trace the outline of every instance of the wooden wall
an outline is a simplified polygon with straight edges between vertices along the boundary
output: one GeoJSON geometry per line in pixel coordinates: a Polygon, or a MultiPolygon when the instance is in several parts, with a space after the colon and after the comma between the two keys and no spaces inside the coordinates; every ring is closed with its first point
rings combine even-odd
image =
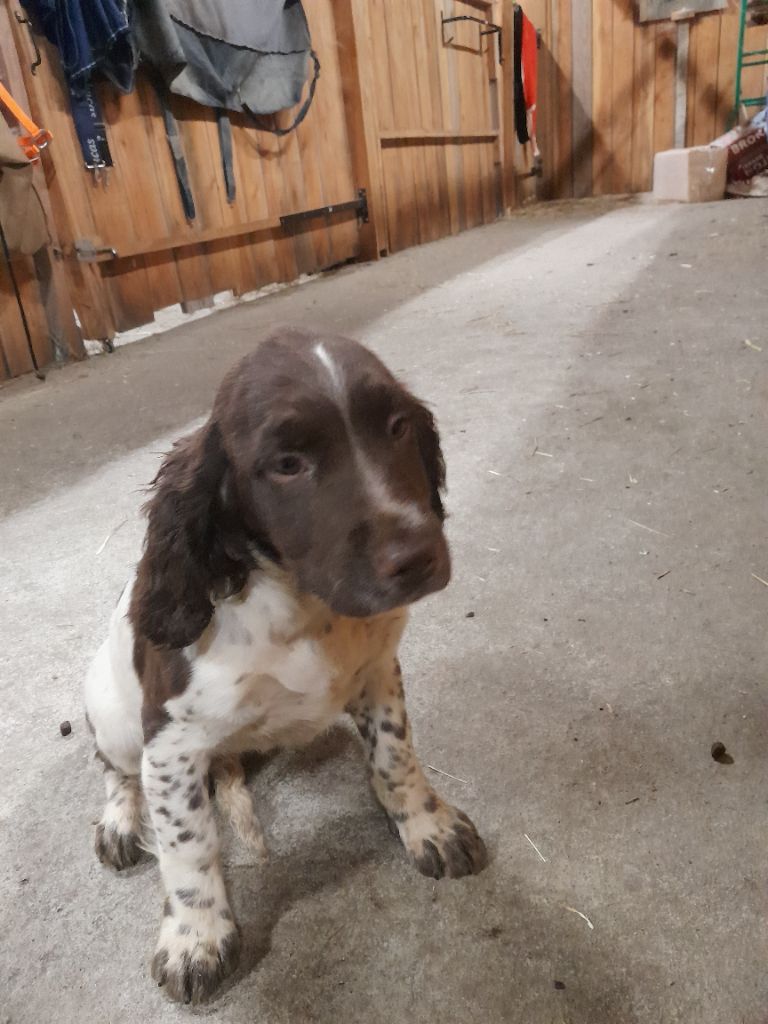
{"type": "MultiPolygon", "coordinates": [[[[155,92],[140,75],[135,92],[123,97],[106,82],[97,86],[115,166],[97,181],[84,170],[56,52],[39,39],[44,62],[34,77],[29,71],[34,52],[27,31],[13,18],[16,0],[0,0],[0,6],[26,90],[24,98],[38,121],[50,129],[55,139],[42,161],[55,234],[77,316],[86,338],[104,339],[152,320],[155,310],[177,303],[191,310],[227,289],[238,295],[277,281],[287,281],[360,257],[373,258],[496,219],[502,209],[502,155],[498,48],[495,36],[480,38],[478,25],[453,24],[448,45],[443,44],[439,15],[467,14],[491,20],[500,16],[500,0],[313,0],[305,6],[322,70],[312,110],[296,132],[280,139],[232,115],[237,196],[233,205],[226,202],[214,112],[174,96],[171,101],[185,150],[197,212],[194,222],[185,220],[155,92]],[[371,218],[364,226],[351,211],[311,219],[285,230],[279,217],[354,199],[359,188],[367,188],[371,218]],[[117,252],[117,258],[85,263],[75,259],[79,241],[117,252]]],[[[0,378],[29,369],[26,361],[0,365],[0,378]]],[[[30,317],[39,319],[45,349],[45,320],[29,294],[30,317]]],[[[4,303],[5,318],[13,320],[13,311],[4,303]]]]}
{"type": "MultiPolygon", "coordinates": [[[[57,351],[79,356],[83,345],[72,314],[73,308],[86,338],[111,339],[116,332],[149,322],[157,309],[176,303],[191,311],[224,290],[239,294],[358,258],[373,258],[485,223],[528,200],[640,191],[650,188],[653,153],[674,144],[677,29],[672,23],[636,24],[633,0],[528,0],[522,6],[543,36],[539,56],[538,135],[543,161],[542,177],[532,177],[531,147],[516,143],[512,107],[512,0],[308,0],[305,5],[322,69],[314,106],[298,131],[281,139],[232,116],[238,198],[226,203],[214,113],[177,97],[172,102],[180,127],[198,213],[192,224],[185,220],[156,98],[141,77],[136,92],[123,97],[105,83],[98,87],[116,167],[97,183],[83,168],[55,53],[42,43],[43,64],[35,76],[29,71],[34,52],[26,29],[15,20],[16,0],[0,0],[0,76],[55,138],[36,173],[49,216],[53,244],[36,262],[15,260],[36,359],[43,366],[57,351]],[[364,225],[349,210],[282,226],[280,216],[355,199],[359,187],[367,190],[370,218],[364,225]],[[441,31],[441,17],[475,16],[503,26],[503,62],[499,58],[497,35],[480,36],[477,24],[456,21],[441,31]],[[117,250],[117,258],[88,264],[74,258],[75,244],[82,239],[117,250]]],[[[727,11],[697,17],[690,27],[685,141],[690,144],[707,142],[723,131],[733,102],[738,3],[730,0],[727,11]]],[[[0,267],[0,379],[28,371],[33,362],[6,270],[0,267]]],[[[767,30],[751,29],[747,43],[756,48],[766,45],[767,30]]],[[[748,92],[761,90],[761,69],[746,74],[748,92]]]]}
{"type": "MultiPolygon", "coordinates": [[[[653,153],[675,145],[675,99],[678,28],[671,21],[643,24],[635,22],[635,0],[549,0],[538,13],[545,43],[541,52],[540,97],[547,110],[540,142],[544,158],[544,176],[540,193],[542,199],[644,191],[651,188],[653,153]]],[[[697,16],[690,24],[687,75],[684,84],[687,114],[684,135],[686,145],[706,144],[724,132],[733,109],[738,27],[738,0],[729,0],[726,11],[697,16]]],[[[763,68],[745,70],[743,82],[752,96],[764,92],[763,68]]],[[[767,28],[748,28],[747,49],[768,47],[767,28]]]]}
{"type": "MultiPolygon", "coordinates": [[[[219,292],[231,290],[237,295],[276,281],[289,281],[357,256],[358,234],[354,214],[341,214],[307,222],[301,231],[287,234],[279,224],[279,216],[356,198],[341,90],[341,75],[331,0],[314,0],[307,8],[313,39],[323,68],[312,112],[296,132],[282,138],[255,129],[240,116],[231,116],[237,196],[231,205],[226,200],[214,112],[177,96],[171,99],[186,154],[197,214],[192,223],[185,220],[156,95],[141,75],[134,93],[122,95],[105,82],[98,89],[115,166],[98,182],[85,172],[55,51],[41,42],[44,66],[26,83],[37,119],[54,133],[50,156],[44,163],[59,237],[73,281],[77,311],[87,338],[105,338],[152,320],[154,311],[178,302],[190,309],[219,292]],[[117,250],[118,259],[96,264],[78,264],[71,253],[78,238],[117,250]]],[[[24,61],[31,53],[26,30],[16,27],[16,41],[24,61]]]]}

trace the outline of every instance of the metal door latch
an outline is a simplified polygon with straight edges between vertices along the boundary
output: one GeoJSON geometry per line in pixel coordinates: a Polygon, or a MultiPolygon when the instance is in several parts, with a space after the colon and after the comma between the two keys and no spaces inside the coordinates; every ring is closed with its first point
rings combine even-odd
{"type": "Polygon", "coordinates": [[[79,262],[104,262],[118,257],[117,251],[111,247],[102,247],[96,246],[90,239],[76,239],[73,244],[73,251],[79,262]]]}

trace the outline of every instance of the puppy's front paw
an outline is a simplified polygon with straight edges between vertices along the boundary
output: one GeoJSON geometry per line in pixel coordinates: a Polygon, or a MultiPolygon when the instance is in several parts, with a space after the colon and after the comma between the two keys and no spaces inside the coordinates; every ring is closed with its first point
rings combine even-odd
{"type": "Polygon", "coordinates": [[[438,879],[443,877],[456,878],[479,873],[487,864],[487,850],[474,825],[466,814],[431,795],[425,802],[424,811],[411,815],[397,823],[401,838],[417,869],[426,876],[438,879]]]}
{"type": "Polygon", "coordinates": [[[206,910],[183,913],[182,917],[168,914],[164,917],[160,936],[151,969],[152,977],[174,1001],[195,1004],[205,1001],[212,996],[223,980],[236,968],[239,956],[239,934],[229,911],[211,913],[206,910]]]}

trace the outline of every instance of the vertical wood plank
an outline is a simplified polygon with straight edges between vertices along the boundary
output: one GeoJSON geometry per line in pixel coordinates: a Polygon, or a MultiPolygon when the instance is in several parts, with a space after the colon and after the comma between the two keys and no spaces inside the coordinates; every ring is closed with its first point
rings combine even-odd
{"type": "Polygon", "coordinates": [[[553,179],[554,195],[558,198],[568,198],[574,195],[573,161],[574,147],[573,94],[573,80],[574,76],[573,51],[572,0],[551,0],[557,17],[553,19],[553,60],[556,129],[554,138],[555,152],[553,179]]]}
{"type": "Polygon", "coordinates": [[[38,366],[42,369],[53,361],[55,353],[52,346],[44,302],[32,257],[26,256],[13,257],[13,268],[29,332],[31,346],[38,366]]]}
{"type": "Polygon", "coordinates": [[[578,198],[591,196],[593,188],[593,129],[592,125],[593,51],[592,0],[571,0],[572,63],[573,181],[573,195],[578,198]]]}
{"type": "Polygon", "coordinates": [[[613,147],[613,109],[612,105],[613,45],[613,21],[614,3],[593,3],[592,29],[593,33],[592,59],[593,77],[592,95],[593,117],[593,194],[600,195],[609,192],[612,186],[614,160],[613,147]]]}
{"type": "Polygon", "coordinates": [[[541,30],[542,44],[538,54],[538,95],[541,99],[537,101],[537,135],[542,153],[543,172],[538,184],[537,197],[546,200],[555,198],[556,165],[557,155],[557,118],[559,113],[557,105],[557,71],[554,48],[557,11],[555,0],[548,0],[542,6],[542,11],[533,23],[541,30]]]}
{"type": "MultiPolygon", "coordinates": [[[[491,45],[490,37],[480,37],[479,52],[466,54],[465,70],[468,101],[465,109],[467,127],[476,128],[485,128],[490,127],[486,48],[491,45]]],[[[488,202],[485,181],[488,174],[487,145],[477,142],[467,143],[465,147],[471,151],[471,165],[473,169],[474,195],[473,207],[476,212],[475,224],[480,225],[486,222],[488,202]]],[[[472,30],[477,28],[469,23],[466,27],[473,45],[477,45],[477,32],[472,30]]],[[[476,13],[471,4],[465,3],[456,13],[476,13]]]]}
{"type": "Polygon", "coordinates": [[[483,213],[483,222],[489,224],[496,220],[498,213],[498,205],[496,193],[496,161],[495,144],[491,142],[480,143],[483,165],[483,193],[482,197],[483,213]]]}
{"type": "MultiPolygon", "coordinates": [[[[428,58],[423,40],[423,11],[419,2],[409,2],[402,15],[408,19],[406,24],[412,44],[410,50],[416,91],[412,94],[411,104],[417,127],[428,132],[432,127],[431,100],[426,62],[428,58]]],[[[436,149],[434,145],[424,144],[411,147],[418,154],[417,185],[421,213],[420,242],[433,241],[440,236],[438,222],[439,214],[436,184],[438,171],[436,159],[436,149]]]]}
{"type": "MultiPolygon", "coordinates": [[[[223,168],[220,169],[219,188],[221,209],[223,214],[223,221],[236,229],[242,223],[256,218],[259,214],[251,214],[252,200],[251,183],[247,181],[244,175],[240,151],[244,131],[241,117],[231,112],[229,118],[232,143],[232,161],[235,184],[235,200],[230,204],[227,199],[223,168]]],[[[231,241],[237,260],[237,277],[233,292],[237,295],[242,295],[265,283],[263,266],[257,257],[258,245],[254,243],[254,236],[244,235],[235,235],[231,241]]],[[[216,156],[221,166],[221,148],[217,138],[215,144],[216,156]]]]}
{"type": "MultiPolygon", "coordinates": [[[[266,196],[269,210],[274,214],[281,215],[292,211],[285,193],[285,176],[281,161],[281,151],[279,141],[275,136],[264,132],[253,132],[253,145],[261,162],[266,196]]],[[[281,231],[274,236],[275,251],[280,271],[280,279],[286,281],[295,280],[300,273],[293,239],[281,231]]]]}
{"type": "MultiPolygon", "coordinates": [[[[681,144],[687,146],[693,145],[698,98],[698,83],[697,79],[698,63],[698,56],[697,52],[700,36],[698,29],[701,19],[690,19],[680,23],[680,28],[688,33],[687,66],[681,71],[684,76],[685,100],[684,140],[681,144]]],[[[679,139],[680,127],[679,120],[676,126],[676,134],[679,139]]],[[[678,68],[678,83],[681,72],[678,68]]]]}
{"type": "MultiPolygon", "coordinates": [[[[234,142],[234,153],[238,192],[242,199],[247,219],[252,221],[269,218],[270,212],[262,166],[263,162],[257,147],[255,130],[242,119],[233,117],[232,122],[234,142]]],[[[249,290],[256,290],[266,285],[281,280],[281,272],[274,232],[262,232],[257,235],[245,236],[244,244],[249,248],[254,275],[249,282],[249,290]]]]}
{"type": "Polygon", "coordinates": [[[631,187],[632,165],[632,135],[637,95],[637,83],[633,76],[634,52],[636,33],[633,18],[632,0],[616,0],[613,4],[613,37],[611,129],[612,173],[610,180],[610,191],[617,193],[628,192],[631,187]]]}
{"type": "MultiPolygon", "coordinates": [[[[384,8],[384,0],[364,0],[368,5],[371,33],[377,44],[371,48],[376,114],[379,131],[393,130],[395,124],[393,89],[389,56],[389,43],[384,8]]],[[[395,148],[383,148],[377,138],[381,153],[382,189],[386,211],[386,224],[387,246],[390,251],[397,251],[405,247],[404,231],[406,224],[404,191],[401,182],[404,175],[402,154],[395,148]]]]}
{"type": "MultiPolygon", "coordinates": [[[[324,178],[331,173],[332,160],[313,159],[311,138],[307,133],[307,124],[302,124],[294,134],[296,139],[295,163],[296,182],[294,208],[298,210],[319,208],[326,204],[330,197],[324,178]]],[[[335,261],[333,251],[332,236],[326,218],[317,217],[300,225],[299,230],[310,239],[314,254],[313,272],[331,266],[335,261]]],[[[315,146],[315,155],[320,155],[328,145],[330,139],[325,139],[322,146],[315,146]]]]}
{"type": "Polygon", "coordinates": [[[668,22],[661,22],[656,25],[656,54],[654,84],[654,120],[653,153],[664,151],[674,146],[675,96],[676,43],[676,26],[668,22]]]}
{"type": "MultiPolygon", "coordinates": [[[[441,76],[444,91],[443,110],[444,126],[457,131],[461,126],[461,107],[459,93],[459,70],[456,51],[451,47],[443,46],[441,37],[441,50],[443,57],[441,76]]],[[[466,204],[466,183],[464,169],[464,147],[453,143],[450,147],[452,174],[453,172],[452,186],[455,202],[456,230],[463,230],[467,227],[466,204]]],[[[435,0],[439,5],[439,13],[449,17],[453,9],[452,0],[435,0]]]]}
{"type": "MultiPolygon", "coordinates": [[[[387,11],[388,37],[390,44],[390,66],[396,78],[393,84],[393,96],[395,103],[396,128],[424,128],[419,96],[418,59],[411,18],[412,6],[411,0],[388,0],[386,7],[387,11]]],[[[433,215],[433,198],[430,191],[425,147],[410,143],[403,148],[411,173],[410,187],[412,191],[413,203],[416,212],[417,244],[434,240],[433,215]]]]}
{"type": "Polygon", "coordinates": [[[389,247],[386,225],[382,175],[382,159],[379,138],[379,115],[377,107],[374,64],[375,60],[368,0],[334,0],[334,20],[338,42],[338,58],[341,71],[341,84],[353,170],[357,185],[366,189],[368,200],[369,222],[360,228],[361,255],[365,259],[375,259],[389,247]]]}
{"type": "Polygon", "coordinates": [[[677,148],[685,146],[687,138],[688,112],[688,83],[690,63],[690,21],[682,20],[676,23],[676,34],[677,42],[676,51],[675,86],[674,144],[677,148]]]}
{"type": "MultiPolygon", "coordinates": [[[[445,124],[445,116],[442,91],[444,60],[442,41],[439,29],[439,14],[434,0],[421,0],[421,14],[423,29],[423,44],[428,55],[427,65],[430,102],[431,109],[430,122],[434,129],[442,129],[445,124]]],[[[445,143],[435,148],[434,161],[437,179],[440,236],[453,233],[457,230],[456,197],[452,151],[455,147],[445,143]]]]}
{"type": "MultiPolygon", "coordinates": [[[[277,139],[279,158],[279,165],[282,177],[284,204],[284,210],[288,212],[297,211],[308,208],[302,176],[302,164],[296,136],[292,135],[277,139]]],[[[292,240],[298,275],[310,274],[318,268],[317,252],[313,243],[313,236],[317,229],[316,225],[310,226],[308,230],[304,230],[304,225],[289,229],[287,233],[292,240]]]]}
{"type": "MultiPolygon", "coordinates": [[[[443,45],[439,23],[444,4],[448,0],[425,0],[427,12],[431,11],[434,30],[434,38],[438,56],[437,85],[439,96],[439,116],[437,122],[439,127],[447,130],[452,128],[456,119],[454,110],[455,98],[455,89],[449,59],[448,49],[443,45]]],[[[447,144],[443,147],[450,232],[455,235],[460,229],[459,207],[460,169],[457,145],[447,144]]]]}
{"type": "Polygon", "coordinates": [[[689,137],[692,145],[704,145],[715,139],[718,102],[717,89],[717,80],[719,56],[721,15],[717,14],[701,15],[692,27],[692,34],[695,38],[695,49],[694,66],[689,73],[689,77],[695,81],[695,95],[689,107],[691,111],[689,137]]]}
{"type": "Polygon", "coordinates": [[[462,146],[464,158],[464,168],[466,187],[465,191],[467,215],[467,228],[478,227],[483,221],[481,187],[481,171],[480,144],[472,142],[462,146]]]}
{"type": "MultiPolygon", "coordinates": [[[[490,126],[499,134],[492,146],[491,171],[492,175],[491,194],[495,219],[504,214],[502,175],[504,157],[502,127],[501,98],[501,66],[499,59],[501,39],[494,37],[488,50],[489,101],[490,107],[490,126]]],[[[492,0],[492,6],[489,10],[490,16],[494,24],[501,26],[501,0],[492,0]]]]}
{"type": "MultiPolygon", "coordinates": [[[[428,131],[438,128],[438,121],[433,108],[432,97],[431,69],[437,66],[436,48],[430,48],[425,24],[426,14],[424,3],[419,0],[411,0],[410,9],[415,64],[417,81],[420,127],[428,131]]],[[[433,241],[449,233],[447,214],[447,189],[445,183],[445,167],[439,144],[428,144],[423,147],[425,178],[423,187],[429,217],[428,238],[433,241]]]]}
{"type": "MultiPolygon", "coordinates": [[[[34,256],[33,260],[39,291],[40,300],[44,308],[49,336],[53,352],[57,359],[80,359],[84,357],[85,351],[80,331],[75,322],[73,302],[69,283],[62,258],[54,255],[50,247],[41,248],[34,256]]],[[[47,198],[43,201],[47,207],[49,224],[54,224],[47,198]]],[[[45,189],[40,189],[41,196],[45,189]]]]}
{"type": "MultiPolygon", "coordinates": [[[[477,127],[492,127],[489,91],[489,51],[495,41],[489,36],[480,39],[480,55],[474,66],[475,112],[475,122],[477,127]]],[[[492,195],[489,189],[492,172],[492,161],[490,157],[489,148],[486,143],[473,143],[477,150],[479,173],[479,202],[481,223],[487,223],[494,218],[492,195]]]]}
{"type": "MultiPolygon", "coordinates": [[[[237,150],[238,137],[235,118],[229,115],[232,139],[232,162],[235,181],[235,200],[230,203],[227,198],[217,122],[212,118],[208,128],[208,142],[212,161],[216,169],[216,205],[212,214],[220,226],[229,226],[235,229],[248,218],[248,202],[243,180],[239,173],[239,166],[237,150]]],[[[235,235],[230,239],[224,239],[221,244],[222,249],[231,248],[226,265],[227,276],[223,282],[225,292],[231,290],[234,296],[239,296],[252,289],[256,273],[252,252],[246,236],[235,235]]]]}
{"type": "Polygon", "coordinates": [[[33,366],[25,333],[23,321],[12,283],[9,270],[4,259],[0,254],[0,346],[1,350],[0,367],[0,378],[15,377],[33,370],[33,366]]]}
{"type": "MultiPolygon", "coordinates": [[[[352,164],[352,143],[346,115],[334,6],[332,0],[324,0],[316,38],[323,53],[328,55],[324,72],[325,89],[316,98],[318,108],[315,116],[325,127],[322,156],[318,162],[326,203],[334,203],[355,198],[358,188],[365,187],[352,164]]],[[[347,215],[326,217],[332,266],[360,255],[360,228],[356,217],[347,215]]],[[[315,160],[316,125],[309,120],[307,127],[312,130],[307,134],[307,155],[309,160],[315,160]]]]}
{"type": "MultiPolygon", "coordinates": [[[[389,168],[387,191],[387,203],[393,207],[388,212],[393,249],[401,249],[419,243],[419,205],[417,198],[415,164],[411,147],[396,145],[389,150],[385,166],[389,168]]],[[[383,25],[386,44],[387,73],[390,86],[392,128],[419,127],[409,120],[415,85],[410,85],[402,71],[412,68],[410,59],[405,60],[405,70],[402,62],[405,42],[400,21],[401,1],[379,0],[377,7],[383,25]]]]}
{"type": "MultiPolygon", "coordinates": [[[[319,54],[328,55],[324,87],[316,93],[309,119],[304,121],[288,139],[295,136],[297,144],[296,169],[298,178],[295,184],[297,197],[295,209],[317,208],[327,204],[331,196],[334,158],[341,161],[341,153],[331,154],[331,134],[335,111],[329,108],[328,102],[334,90],[333,71],[335,65],[336,43],[328,48],[325,36],[325,27],[331,14],[329,0],[317,0],[313,5],[307,5],[307,15],[313,42],[319,54]],[[315,117],[328,126],[322,136],[315,138],[313,121],[315,117]]],[[[325,216],[300,224],[300,230],[309,237],[314,254],[313,270],[319,270],[332,265],[336,260],[334,253],[333,233],[325,216]]],[[[293,111],[280,115],[280,119],[290,122],[293,111]]]]}
{"type": "Polygon", "coordinates": [[[635,95],[632,128],[631,176],[629,183],[629,191],[634,192],[646,191],[651,187],[653,146],[654,142],[654,96],[656,61],[656,26],[651,23],[635,26],[634,67],[633,78],[635,95]]]}
{"type": "Polygon", "coordinates": [[[715,133],[719,135],[726,131],[734,109],[736,60],[738,44],[738,5],[733,0],[729,0],[728,8],[720,16],[720,38],[717,83],[717,104],[715,133]]]}

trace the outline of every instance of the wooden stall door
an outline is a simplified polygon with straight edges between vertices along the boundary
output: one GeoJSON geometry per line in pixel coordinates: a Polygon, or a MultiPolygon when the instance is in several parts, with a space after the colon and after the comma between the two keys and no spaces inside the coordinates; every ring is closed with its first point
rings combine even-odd
{"type": "MultiPolygon", "coordinates": [[[[189,310],[208,303],[214,294],[231,290],[237,296],[277,281],[290,281],[358,257],[361,234],[354,209],[283,222],[280,218],[355,201],[360,184],[353,174],[332,0],[312,0],[305,7],[322,69],[313,106],[297,130],[281,138],[257,127],[242,115],[231,114],[236,184],[235,201],[227,201],[214,111],[176,96],[169,102],[178,122],[196,208],[195,220],[185,219],[156,94],[141,73],[133,93],[122,96],[106,81],[97,86],[115,166],[97,181],[84,169],[57,52],[38,38],[43,65],[25,81],[36,116],[52,130],[50,186],[58,231],[72,281],[75,307],[87,338],[110,338],[116,333],[151,321],[156,310],[178,303],[189,310]],[[104,252],[97,262],[82,263],[76,254],[83,241],[104,252]]],[[[32,58],[29,35],[14,24],[15,43],[28,66],[32,58]]],[[[277,115],[281,127],[290,122],[295,111],[277,115]]],[[[15,10],[15,0],[3,1],[15,10]]]]}
{"type": "Polygon", "coordinates": [[[495,220],[501,213],[501,170],[498,91],[498,63],[499,43],[497,34],[480,35],[481,26],[471,21],[454,21],[443,26],[440,18],[470,17],[498,24],[499,4],[482,0],[369,0],[368,13],[375,110],[367,112],[375,117],[385,214],[383,248],[396,251],[495,220]]]}

